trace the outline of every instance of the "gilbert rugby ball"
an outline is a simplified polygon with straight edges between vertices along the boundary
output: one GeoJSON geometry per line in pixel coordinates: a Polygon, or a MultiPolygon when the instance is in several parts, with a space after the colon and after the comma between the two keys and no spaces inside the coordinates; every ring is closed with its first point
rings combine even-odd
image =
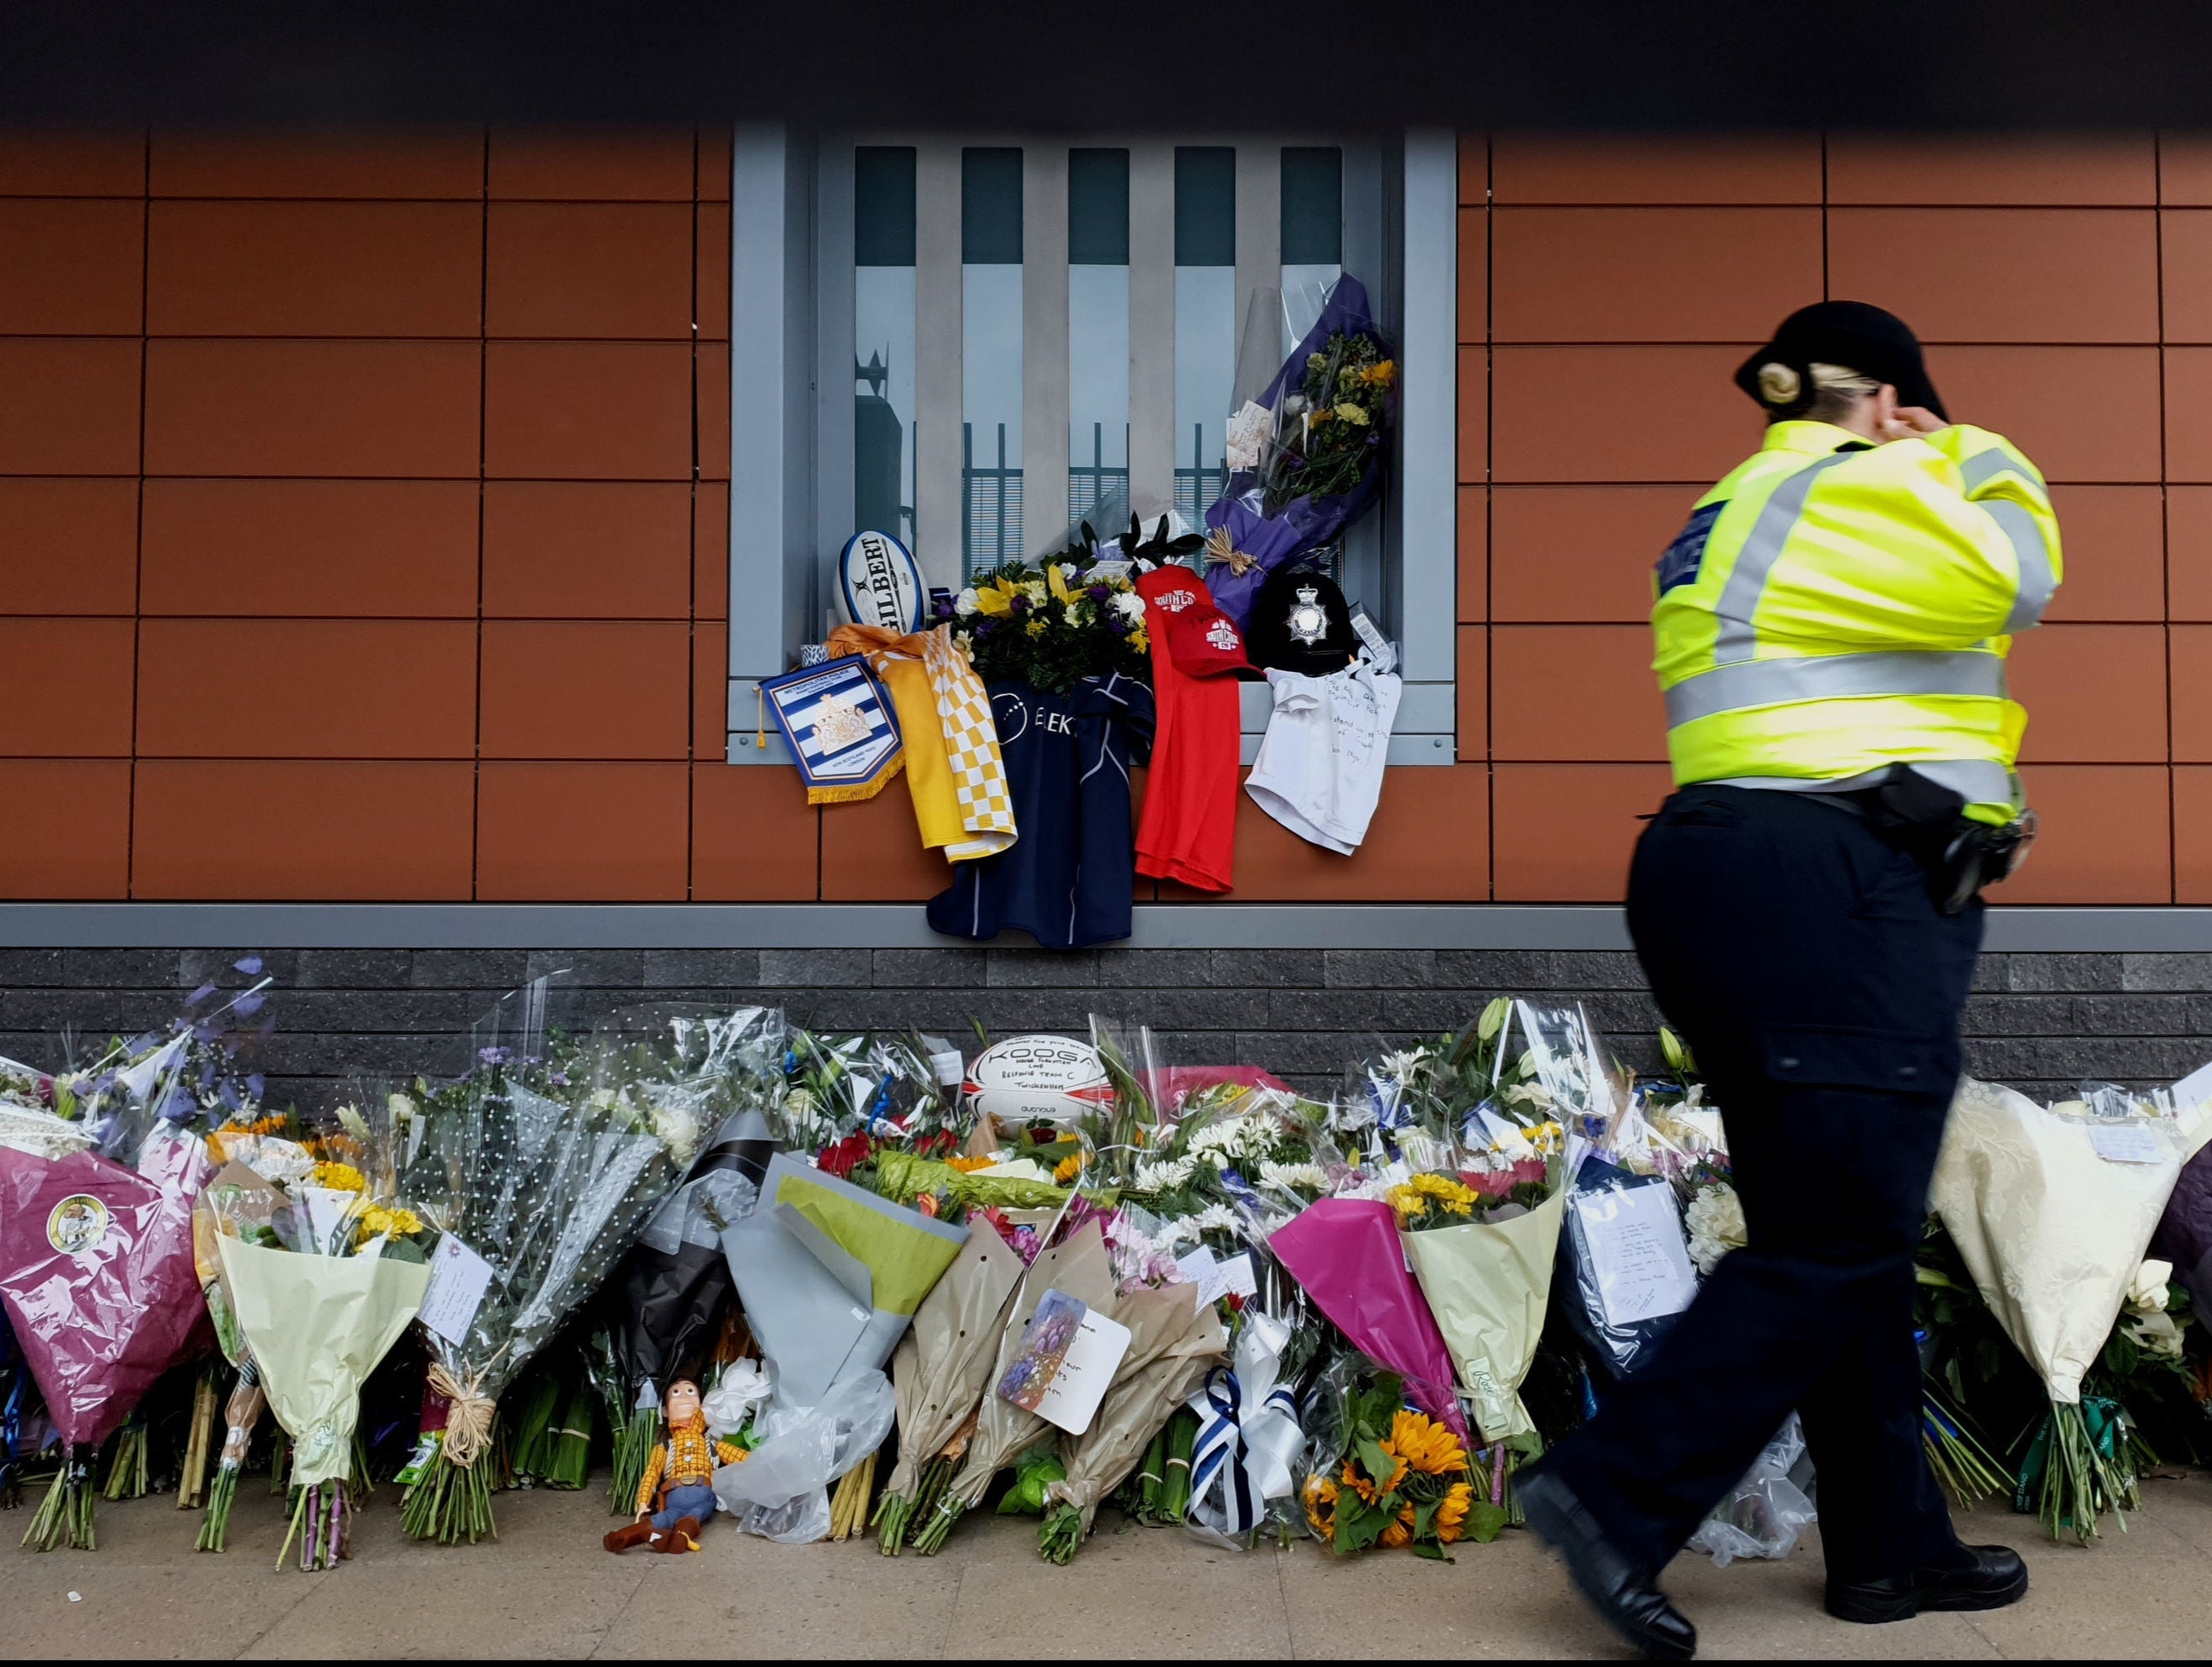
{"type": "Polygon", "coordinates": [[[1018,1037],[994,1045],[978,1056],[969,1069],[964,1090],[977,1116],[988,1114],[1004,1126],[1046,1118],[1060,1123],[1113,1100],[1113,1090],[1100,1054],[1088,1043],[1062,1037],[1040,1034],[1018,1037]]]}
{"type": "Polygon", "coordinates": [[[904,635],[921,629],[927,593],[915,557],[896,537],[879,532],[864,531],[849,538],[842,551],[838,569],[840,594],[846,617],[854,624],[892,629],[904,635]]]}

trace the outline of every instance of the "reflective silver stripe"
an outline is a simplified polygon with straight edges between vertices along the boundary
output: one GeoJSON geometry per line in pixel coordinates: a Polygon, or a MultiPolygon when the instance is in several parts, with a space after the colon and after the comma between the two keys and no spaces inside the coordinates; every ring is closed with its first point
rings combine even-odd
{"type": "MultiPolygon", "coordinates": [[[[2016,777],[2002,764],[1984,760],[1905,760],[1912,770],[1960,794],[1969,803],[2021,804],[2016,777]]],[[[1887,765],[1847,778],[1827,780],[1772,776],[1724,778],[1705,784],[1812,793],[1848,792],[1875,784],[1888,772],[1887,765]]]]}
{"type": "Polygon", "coordinates": [[[2009,634],[2038,624],[2056,589],[2050,551],[2042,529],[2027,508],[2008,500],[1996,499],[1981,504],[2003,532],[2014,550],[2018,569],[2016,597],[2003,629],[2009,634]]]}
{"type": "Polygon", "coordinates": [[[1670,727],[1741,709],[1821,699],[1891,696],[1947,695],[1996,697],[2002,692],[2002,660],[1992,654],[1970,651],[1899,650],[1845,654],[1741,660],[1712,668],[1666,690],[1665,698],[1670,727]]]}
{"type": "MultiPolygon", "coordinates": [[[[2027,508],[2003,498],[1978,503],[1996,520],[2014,551],[2019,577],[2016,597],[2004,627],[2007,634],[2024,630],[2038,624],[2056,588],[2049,546],[2042,529],[2027,508]]],[[[2002,473],[2013,472],[2043,494],[2046,490],[2026,460],[2000,447],[1990,447],[1960,464],[1961,480],[1969,494],[2002,473]]]]}
{"type": "Polygon", "coordinates": [[[1998,474],[2010,471],[2042,490],[2045,485],[2025,459],[2000,447],[1991,447],[1966,459],[1960,465],[1964,486],[1969,493],[1998,474]]]}
{"type": "Polygon", "coordinates": [[[1783,479],[1762,506],[1753,528],[1738,551],[1715,609],[1720,623],[1714,648],[1717,660],[1748,660],[1756,644],[1753,619],[1768,577],[1801,514],[1807,496],[1819,474],[1857,453],[1838,451],[1783,479]]]}

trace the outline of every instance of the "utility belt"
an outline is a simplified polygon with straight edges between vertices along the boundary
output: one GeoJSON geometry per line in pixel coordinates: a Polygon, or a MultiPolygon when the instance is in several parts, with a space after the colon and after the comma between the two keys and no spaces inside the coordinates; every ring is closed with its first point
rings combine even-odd
{"type": "Polygon", "coordinates": [[[1883,839],[1915,857],[1927,872],[1931,897],[1945,916],[1958,915],[1984,887],[2004,881],[2023,864],[2038,832],[2035,812],[2025,809],[2012,823],[1998,827],[1963,816],[1965,797],[1900,763],[1892,765],[1886,777],[1871,786],[1846,792],[1808,794],[1860,817],[1883,839]]]}

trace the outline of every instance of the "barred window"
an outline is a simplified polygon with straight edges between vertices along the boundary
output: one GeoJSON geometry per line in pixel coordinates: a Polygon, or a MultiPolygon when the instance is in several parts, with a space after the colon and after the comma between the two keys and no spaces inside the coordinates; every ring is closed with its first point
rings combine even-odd
{"type": "MultiPolygon", "coordinates": [[[[1079,520],[1110,534],[1132,514],[1172,508],[1194,526],[1225,485],[1227,418],[1273,376],[1342,274],[1356,274],[1407,362],[1391,465],[1378,505],[1320,557],[1401,646],[1408,683],[1392,759],[1441,764],[1454,757],[1454,671],[1456,146],[1449,133],[1331,143],[1308,135],[1206,139],[800,133],[766,127],[740,130],[733,162],[732,578],[731,705],[732,759],[760,757],[750,682],[786,666],[832,624],[836,553],[857,530],[892,532],[915,552],[927,585],[953,588],[997,566],[1060,549],[1079,520]]],[[[1253,745],[1266,721],[1264,688],[1246,691],[1253,745]]]]}

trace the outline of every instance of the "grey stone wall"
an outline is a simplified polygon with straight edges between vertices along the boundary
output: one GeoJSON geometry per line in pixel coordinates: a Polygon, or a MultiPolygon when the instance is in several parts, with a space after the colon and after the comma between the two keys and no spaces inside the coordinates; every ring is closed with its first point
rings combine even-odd
{"type": "MultiPolygon", "coordinates": [[[[565,970],[573,976],[553,1008],[555,1022],[580,1027],[614,1008],[654,1001],[781,1002],[794,1021],[823,1028],[919,1027],[974,1042],[973,1020],[998,1037],[1032,1030],[1080,1031],[1091,1012],[1152,1027],[1170,1062],[1261,1064],[1314,1090],[1334,1085],[1346,1066],[1381,1046],[1458,1026],[1497,993],[1583,1003],[1622,1060],[1644,1069],[1656,1065],[1656,1014],[1632,954],[1600,952],[1176,950],[1076,952],[950,947],[922,950],[713,951],[301,950],[264,952],[276,1028],[264,1057],[274,1102],[319,1106],[350,1072],[447,1074],[465,1062],[473,1021],[506,992],[539,975],[565,970]]],[[[1997,954],[1984,956],[1966,1022],[1970,1070],[2047,1098],[2087,1079],[2165,1084],[2212,1056],[2212,954],[1997,954]]],[[[240,983],[229,966],[248,950],[0,950],[0,1053],[51,1069],[96,1054],[109,1037],[161,1025],[203,978],[240,983]]]]}

